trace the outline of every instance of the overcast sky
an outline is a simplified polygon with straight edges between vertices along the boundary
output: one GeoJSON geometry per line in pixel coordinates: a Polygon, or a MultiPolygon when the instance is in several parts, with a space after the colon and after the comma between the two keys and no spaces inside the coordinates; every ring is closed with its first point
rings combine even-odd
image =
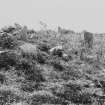
{"type": "Polygon", "coordinates": [[[39,22],[40,21],[42,21],[48,24],[48,27],[53,28],[59,26],[70,29],[72,29],[77,32],[78,31],[87,30],[93,32],[105,32],[105,0],[0,0],[0,27],[2,27],[6,25],[11,25],[16,22],[20,24],[26,25],[31,28],[37,29],[40,27],[39,22]]]}

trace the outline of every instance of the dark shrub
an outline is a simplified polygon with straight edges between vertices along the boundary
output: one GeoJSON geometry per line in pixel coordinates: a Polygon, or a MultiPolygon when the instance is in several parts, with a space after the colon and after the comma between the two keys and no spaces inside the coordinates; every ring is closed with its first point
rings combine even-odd
{"type": "Polygon", "coordinates": [[[79,91],[81,90],[81,87],[78,85],[71,83],[67,84],[65,84],[61,87],[60,88],[58,87],[57,89],[53,90],[53,94],[57,95],[56,96],[61,98],[62,99],[69,100],[67,101],[72,101],[73,102],[74,101],[73,98],[76,100],[77,99],[79,95],[79,91]]]}
{"type": "Polygon", "coordinates": [[[0,73],[0,83],[3,84],[6,82],[6,78],[5,74],[0,73]]]}
{"type": "Polygon", "coordinates": [[[45,81],[45,79],[42,74],[41,71],[41,69],[36,66],[33,65],[30,70],[26,70],[25,73],[27,81],[28,80],[39,82],[45,81]]]}
{"type": "Polygon", "coordinates": [[[62,78],[65,80],[74,79],[78,79],[82,77],[83,76],[81,72],[77,69],[74,67],[69,67],[65,68],[66,70],[62,73],[61,74],[62,78]]]}
{"type": "Polygon", "coordinates": [[[40,90],[40,84],[35,82],[25,81],[27,82],[23,82],[21,86],[21,89],[26,92],[33,92],[35,90],[40,90]]]}
{"type": "Polygon", "coordinates": [[[89,32],[85,31],[84,32],[84,39],[86,47],[91,48],[93,47],[93,34],[89,32]]]}
{"type": "Polygon", "coordinates": [[[92,102],[91,94],[87,93],[81,93],[82,87],[79,85],[72,82],[70,83],[65,84],[61,87],[63,88],[58,88],[53,91],[53,92],[56,96],[61,98],[62,99],[67,100],[73,103],[78,104],[89,104],[90,105],[92,102]]]}
{"type": "Polygon", "coordinates": [[[7,103],[10,104],[14,102],[19,102],[20,98],[21,99],[18,95],[14,94],[11,90],[0,90],[0,105],[6,105],[7,103]]]}
{"type": "Polygon", "coordinates": [[[0,47],[1,47],[5,49],[6,47],[6,49],[10,49],[14,48],[17,44],[15,43],[17,42],[15,38],[11,35],[6,34],[8,33],[3,33],[0,37],[0,47]]]}
{"type": "Polygon", "coordinates": [[[43,63],[41,64],[45,63],[49,56],[47,53],[39,51],[37,54],[36,58],[34,59],[39,63],[43,63]]]}
{"type": "Polygon", "coordinates": [[[56,70],[63,71],[64,69],[64,67],[61,63],[59,58],[55,57],[48,61],[49,65],[50,63],[56,70]],[[55,59],[54,60],[54,58],[55,58],[55,59]]]}
{"type": "Polygon", "coordinates": [[[31,69],[31,67],[32,63],[27,59],[23,58],[21,58],[16,66],[16,69],[19,70],[19,69],[23,71],[26,70],[31,69]]]}
{"type": "Polygon", "coordinates": [[[81,94],[74,96],[76,97],[71,97],[71,101],[74,103],[81,104],[92,104],[92,99],[91,94],[87,93],[83,93],[85,94],[81,94]]]}
{"type": "Polygon", "coordinates": [[[9,51],[5,52],[4,52],[0,54],[0,68],[7,67],[8,68],[10,66],[15,66],[17,64],[18,58],[16,54],[16,53],[9,51]]]}
{"type": "Polygon", "coordinates": [[[2,28],[2,31],[8,33],[12,33],[15,29],[15,27],[9,26],[10,27],[6,27],[2,28]]]}
{"type": "Polygon", "coordinates": [[[44,104],[48,105],[46,104],[50,105],[48,104],[57,105],[67,105],[69,104],[62,99],[56,97],[52,95],[53,94],[48,91],[47,92],[45,91],[46,92],[42,91],[43,92],[39,91],[41,92],[34,94],[33,95],[31,98],[32,101],[31,101],[30,105],[40,105],[44,104]]]}
{"type": "Polygon", "coordinates": [[[47,52],[47,54],[50,48],[50,46],[46,44],[42,43],[44,44],[39,44],[38,48],[42,51],[47,52]]]}
{"type": "Polygon", "coordinates": [[[27,59],[23,59],[23,61],[22,59],[18,65],[17,65],[16,69],[19,71],[23,72],[25,76],[26,81],[27,80],[34,81],[38,82],[45,81],[45,80],[41,72],[42,71],[38,66],[37,68],[37,64],[32,64],[34,63],[30,62],[31,61],[27,59]]]}

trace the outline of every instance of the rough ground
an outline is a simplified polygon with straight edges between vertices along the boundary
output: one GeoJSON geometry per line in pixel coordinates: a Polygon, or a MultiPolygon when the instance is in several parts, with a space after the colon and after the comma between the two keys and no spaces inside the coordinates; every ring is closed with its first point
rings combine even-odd
{"type": "Polygon", "coordinates": [[[93,33],[94,41],[92,49],[86,49],[83,43],[84,39],[83,36],[83,32],[77,33],[73,31],[60,28],[58,31],[50,30],[44,30],[36,31],[28,29],[26,26],[20,26],[18,23],[13,26],[6,27],[1,29],[0,34],[0,105],[104,105],[105,103],[105,49],[104,44],[105,46],[104,34],[93,33]],[[70,57],[68,58],[64,58],[56,56],[49,54],[48,49],[49,49],[54,47],[58,45],[63,45],[64,52],[70,57]],[[80,54],[75,54],[76,51],[80,53],[82,48],[86,50],[84,59],[80,59],[80,54]]]}

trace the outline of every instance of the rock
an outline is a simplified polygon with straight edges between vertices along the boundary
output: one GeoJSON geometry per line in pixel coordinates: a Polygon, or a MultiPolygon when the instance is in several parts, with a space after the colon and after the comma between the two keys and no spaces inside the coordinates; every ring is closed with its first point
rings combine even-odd
{"type": "Polygon", "coordinates": [[[49,51],[51,55],[59,55],[57,56],[62,57],[63,52],[61,51],[63,51],[63,47],[61,46],[58,46],[51,48],[49,51]]]}

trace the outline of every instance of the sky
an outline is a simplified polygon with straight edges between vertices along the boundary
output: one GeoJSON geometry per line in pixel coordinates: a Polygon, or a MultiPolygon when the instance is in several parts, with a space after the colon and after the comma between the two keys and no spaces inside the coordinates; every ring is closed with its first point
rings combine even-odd
{"type": "Polygon", "coordinates": [[[41,21],[47,24],[49,29],[50,28],[54,29],[57,28],[58,26],[62,26],[60,27],[65,28],[73,30],[77,32],[80,32],[84,30],[101,33],[105,32],[105,0],[0,0],[0,28],[5,27],[3,26],[13,25],[14,23],[18,23],[22,25],[26,25],[30,28],[32,28],[36,30],[41,28],[40,21],[41,21]]]}

